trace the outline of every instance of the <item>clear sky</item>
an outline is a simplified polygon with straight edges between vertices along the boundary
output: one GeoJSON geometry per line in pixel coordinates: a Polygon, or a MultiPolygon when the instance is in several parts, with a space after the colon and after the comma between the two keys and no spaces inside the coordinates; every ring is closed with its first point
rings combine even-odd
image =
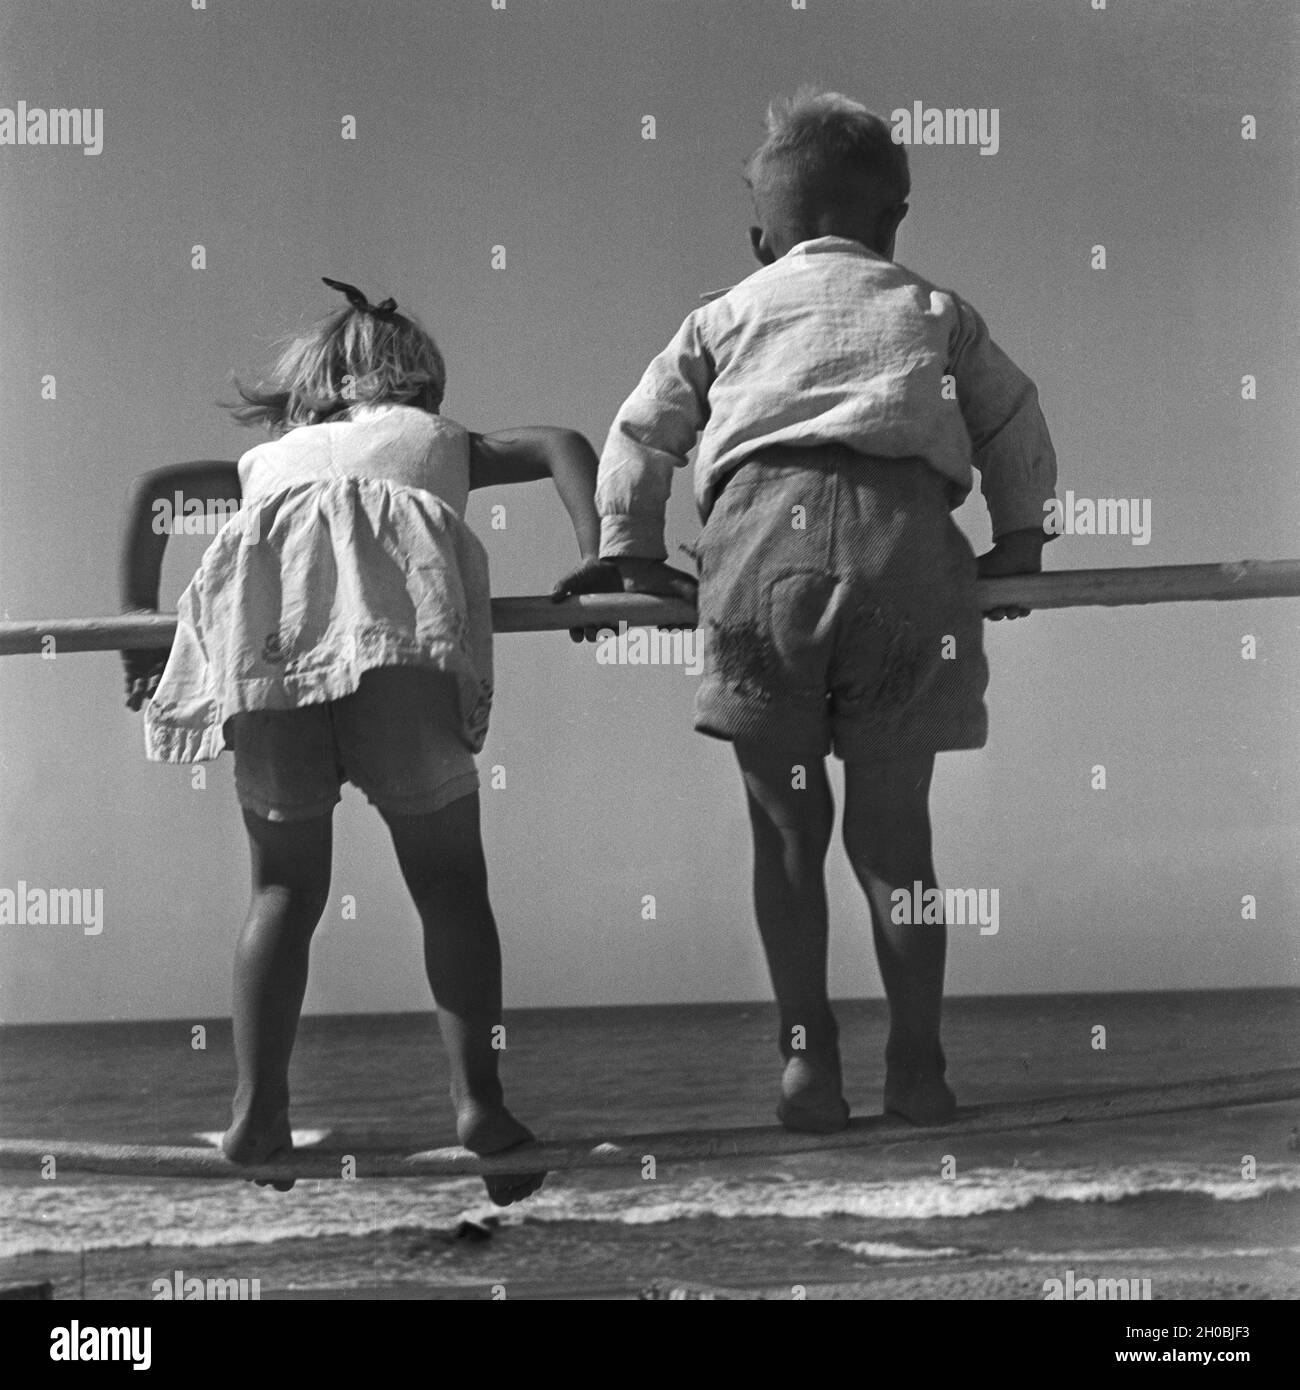
{"type": "MultiPolygon", "coordinates": [[[[1296,15],[1265,0],[881,0],[505,0],[334,1],[136,0],[94,7],[66,0],[10,0],[0,15],[0,106],[102,108],[103,151],[0,144],[0,607],[13,620],[112,612],[122,495],[136,473],[184,458],[235,458],[258,439],[218,411],[232,371],[255,375],[279,336],[336,305],[319,276],[348,279],[421,315],[449,359],[446,412],[475,430],[544,422],[578,427],[599,446],[615,409],[700,295],[750,273],[742,162],[760,140],[766,101],[809,80],[849,93],[884,114],[913,103],[999,111],[999,148],[914,146],[912,209],[896,248],[899,260],[969,298],[1037,383],[1059,453],[1061,494],[1150,499],[1151,543],[1074,535],[1048,547],[1052,569],[1298,556],[1296,15]]],[[[948,984],[953,994],[1294,984],[1298,974],[1297,601],[1268,602],[1052,612],[989,627],[991,737],[985,750],[940,757],[933,796],[940,882],[1000,890],[999,932],[953,929],[948,984]]],[[[485,839],[513,1006],[768,998],[748,897],[747,826],[729,749],[691,732],[692,677],[679,668],[605,667],[561,633],[497,639],[498,698],[482,768],[504,767],[506,787],[483,792],[485,839]]],[[[191,768],[146,763],[138,717],[124,710],[116,656],[0,659],[0,885],[103,889],[104,929],[0,924],[0,1017],[8,1021],[209,1016],[227,1011],[232,940],[244,911],[248,868],[227,755],[194,788],[191,768]]],[[[316,942],[309,1012],[426,1008],[417,929],[378,816],[350,789],[337,812],[333,901],[316,942]]],[[[558,498],[539,484],[475,496],[468,517],[489,550],[496,594],[544,592],[577,554],[558,498]]],[[[836,995],[879,994],[863,908],[840,858],[831,863],[836,995]]],[[[670,507],[670,546],[691,540],[699,525],[684,476],[670,507]]],[[[176,542],[163,583],[170,608],[202,548],[176,542]]],[[[977,493],[958,515],[979,550],[990,533],[977,493]]]]}

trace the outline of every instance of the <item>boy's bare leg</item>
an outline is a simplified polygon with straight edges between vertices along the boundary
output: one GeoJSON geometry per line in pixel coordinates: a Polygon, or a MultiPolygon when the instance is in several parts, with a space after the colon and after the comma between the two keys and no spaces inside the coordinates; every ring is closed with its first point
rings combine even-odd
{"type": "MultiPolygon", "coordinates": [[[[401,868],[422,921],[426,970],[436,1003],[439,1026],[451,1065],[451,1094],[457,1114],[457,1133],[464,1147],[484,1156],[534,1140],[533,1134],[506,1109],[498,1073],[499,1049],[493,1046],[493,1030],[502,1024],[501,957],[498,935],[488,896],[486,867],[480,837],[478,793],[458,799],[437,812],[419,816],[386,816],[401,868]]],[[[544,1171],[484,1178],[489,1195],[500,1206],[534,1193],[543,1183],[544,1171]]]]}
{"type": "Polygon", "coordinates": [[[935,757],[927,755],[876,764],[847,764],[843,838],[853,869],[868,899],[879,966],[890,1007],[891,1026],[887,1045],[884,1109],[920,1124],[942,1123],[953,1115],[956,1100],[944,1080],[945,1060],[939,1039],[946,947],[946,926],[894,923],[891,919],[891,892],[921,882],[923,890],[936,887],[928,798],[935,757]]]}
{"type": "Polygon", "coordinates": [[[737,742],[735,748],[746,790],[753,837],[753,901],[780,1015],[780,1050],[785,1063],[777,1114],[783,1126],[793,1130],[828,1134],[845,1127],[850,1113],[843,1097],[837,1029],[826,990],[828,926],[824,866],[835,810],[822,759],[797,758],[766,746],[737,742]]]}
{"type": "MultiPolygon", "coordinates": [[[[248,914],[237,944],[234,971],[233,1025],[238,1077],[231,1124],[222,1141],[223,1152],[234,1162],[250,1164],[288,1155],[292,1150],[289,1116],[288,1070],[307,982],[310,942],[327,900],[331,865],[332,833],[330,816],[284,823],[268,821],[246,809],[243,817],[249,838],[252,872],[252,894],[248,914]]],[[[292,1181],[270,1184],[280,1191],[293,1187],[292,1181]]]]}

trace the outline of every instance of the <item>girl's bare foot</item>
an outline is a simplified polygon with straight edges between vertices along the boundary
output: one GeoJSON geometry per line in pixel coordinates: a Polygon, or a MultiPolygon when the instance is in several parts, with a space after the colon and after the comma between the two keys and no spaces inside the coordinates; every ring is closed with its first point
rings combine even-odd
{"type": "MultiPolygon", "coordinates": [[[[517,1147],[535,1142],[535,1136],[500,1103],[489,1105],[468,1099],[457,1106],[457,1131],[461,1144],[472,1152],[482,1156],[501,1153],[517,1147]]],[[[540,1189],[547,1175],[545,1171],[485,1176],[483,1180],[489,1197],[496,1205],[505,1206],[521,1200],[540,1189]]]]}
{"type": "Polygon", "coordinates": [[[788,1058],[782,1078],[780,1099],[776,1112],[781,1124],[792,1131],[825,1134],[837,1132],[848,1124],[849,1108],[842,1095],[841,1072],[838,1057],[817,1060],[804,1053],[797,1053],[788,1058]]]}
{"type": "MultiPolygon", "coordinates": [[[[249,1166],[292,1156],[293,1142],[290,1128],[287,1101],[264,1106],[254,1102],[242,1103],[237,1095],[233,1109],[232,1122],[221,1142],[222,1151],[232,1163],[249,1166]]],[[[295,1185],[292,1179],[273,1181],[258,1179],[256,1185],[272,1187],[276,1191],[288,1191],[295,1185]]]]}

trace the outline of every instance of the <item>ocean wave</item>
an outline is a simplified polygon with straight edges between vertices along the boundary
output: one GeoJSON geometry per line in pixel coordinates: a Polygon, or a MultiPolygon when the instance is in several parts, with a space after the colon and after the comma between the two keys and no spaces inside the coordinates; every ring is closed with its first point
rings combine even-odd
{"type": "Polygon", "coordinates": [[[533,1221],[564,1220],[616,1221],[631,1225],[710,1217],[733,1219],[765,1217],[801,1219],[839,1217],[892,1220],[952,1219],[1019,1210],[1036,1202],[1111,1203],[1150,1194],[1199,1195],[1222,1201],[1246,1201],[1274,1192],[1300,1192],[1300,1168],[1262,1168],[1251,1182],[1187,1164],[1096,1169],[978,1169],[949,1181],[930,1178],[874,1182],[831,1180],[792,1181],[778,1186],[748,1182],[699,1180],[682,1184],[669,1193],[639,1189],[584,1194],[546,1189],[530,1202],[523,1219],[533,1221]]]}
{"type": "Polygon", "coordinates": [[[868,1241],[816,1241],[811,1243],[813,1247],[845,1251],[860,1260],[875,1263],[903,1260],[945,1259],[968,1258],[978,1255],[980,1251],[951,1246],[933,1247],[905,1244],[889,1241],[868,1241]]]}
{"type": "Polygon", "coordinates": [[[1117,1263],[1125,1260],[1143,1265],[1174,1261],[1222,1259],[1258,1259],[1300,1255],[1300,1246],[1293,1245],[1271,1246],[1247,1247],[1199,1247],[1181,1246],[1176,1249],[1157,1247],[1141,1247],[1094,1250],[1036,1251],[1014,1248],[999,1252],[1000,1256],[1010,1261],[1029,1263],[1117,1263]]]}
{"type": "MultiPolygon", "coordinates": [[[[434,1181],[300,1182],[291,1193],[279,1194],[244,1183],[47,1183],[0,1189],[0,1258],[30,1253],[145,1247],[214,1247],[335,1236],[364,1236],[403,1230],[442,1230],[491,1212],[508,1225],[569,1221],[631,1226],[717,1218],[728,1220],[854,1218],[895,1221],[970,1217],[1021,1210],[1035,1203],[1112,1203],[1152,1195],[1192,1195],[1229,1203],[1300,1191],[1300,1167],[1265,1165],[1252,1182],[1190,1164],[1106,1169],[977,1169],[948,1181],[928,1177],[866,1182],[835,1180],[707,1179],[596,1189],[559,1174],[522,1209],[492,1209],[477,1178],[434,1181]]],[[[926,1258],[931,1250],[890,1255],[882,1242],[859,1241],[863,1258],[926,1258]]],[[[950,1258],[964,1252],[942,1248],[950,1258]]]]}

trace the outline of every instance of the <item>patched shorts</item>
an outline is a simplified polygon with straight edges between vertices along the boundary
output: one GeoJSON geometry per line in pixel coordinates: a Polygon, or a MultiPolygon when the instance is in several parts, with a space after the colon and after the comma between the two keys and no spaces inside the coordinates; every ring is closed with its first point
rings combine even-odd
{"type": "Polygon", "coordinates": [[[721,739],[764,742],[809,759],[833,751],[845,761],[872,762],[945,750],[982,748],[988,735],[984,695],[988,680],[973,550],[950,515],[945,480],[920,459],[879,459],[835,447],[768,450],[739,466],[718,495],[695,551],[700,568],[699,621],[705,637],[704,673],[696,698],[696,729],[721,739]]]}
{"type": "Polygon", "coordinates": [[[455,677],[417,667],[386,667],[365,671],[355,692],[341,699],[287,710],[243,712],[225,723],[225,741],[234,750],[236,791],[241,806],[270,821],[296,821],[328,814],[340,799],[340,784],[351,781],[386,815],[419,815],[431,813],[477,790],[479,783],[473,756],[464,740],[455,677]]]}

